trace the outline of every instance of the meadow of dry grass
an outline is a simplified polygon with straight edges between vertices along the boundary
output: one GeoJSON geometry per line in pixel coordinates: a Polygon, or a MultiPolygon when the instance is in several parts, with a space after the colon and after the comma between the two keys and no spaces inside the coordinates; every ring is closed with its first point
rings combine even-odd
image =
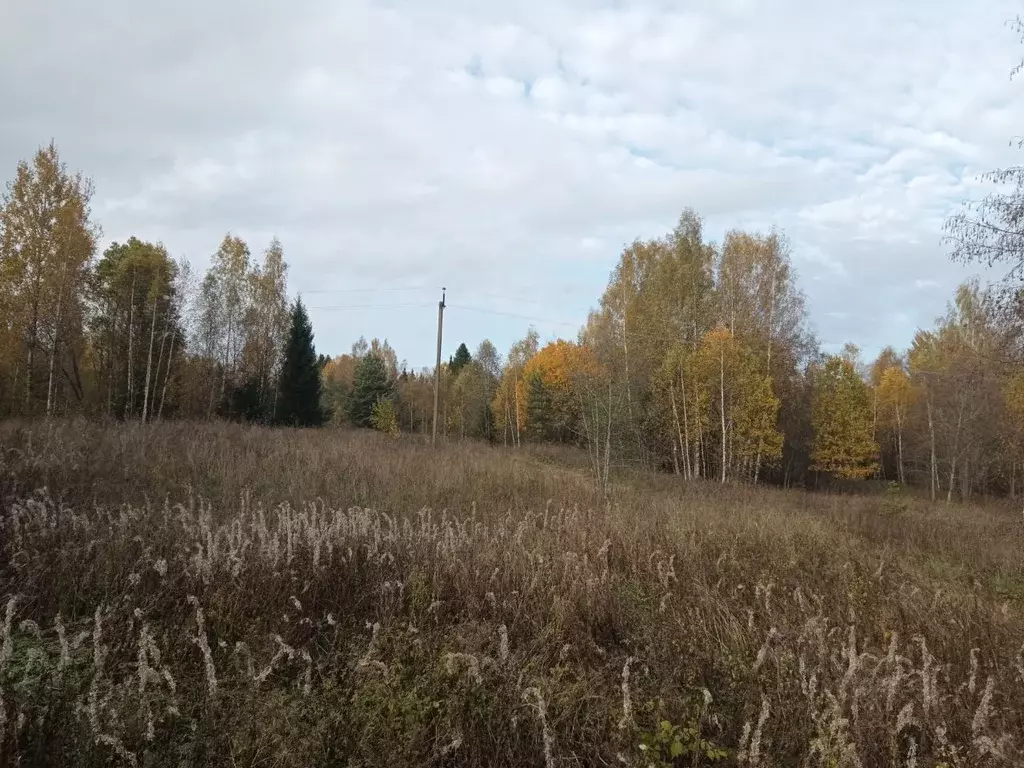
{"type": "Polygon", "coordinates": [[[0,426],[0,765],[279,766],[572,765],[947,766],[1020,765],[1024,759],[1024,519],[1003,507],[934,507],[899,497],[853,497],[677,482],[673,477],[633,474],[602,495],[582,471],[556,459],[473,445],[429,446],[370,434],[271,430],[228,425],[101,426],[81,423],[0,426]]]}

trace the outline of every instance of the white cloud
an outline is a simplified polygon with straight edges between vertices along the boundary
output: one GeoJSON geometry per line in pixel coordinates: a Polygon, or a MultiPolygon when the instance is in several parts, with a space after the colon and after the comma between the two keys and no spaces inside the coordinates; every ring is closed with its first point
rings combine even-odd
{"type": "MultiPolygon", "coordinates": [[[[416,304],[313,314],[321,349],[340,352],[359,334],[386,334],[413,363],[430,362],[435,288],[445,283],[461,303],[565,322],[581,322],[601,291],[623,243],[668,232],[683,206],[697,208],[718,235],[731,226],[778,226],[787,231],[820,336],[829,345],[853,340],[869,351],[888,343],[907,344],[915,325],[930,323],[965,272],[947,262],[940,240],[942,221],[963,197],[980,193],[973,175],[1020,159],[1007,140],[1020,129],[1019,93],[1006,74],[1020,54],[1014,36],[1001,25],[1018,11],[1008,0],[971,3],[703,0],[687,5],[645,0],[628,5],[578,0],[456,0],[280,4],[231,0],[84,5],[65,0],[49,4],[9,3],[0,11],[0,104],[0,174],[11,176],[15,163],[53,136],[68,163],[96,179],[96,211],[109,238],[148,237],[203,262],[228,229],[248,237],[255,252],[277,233],[292,264],[292,286],[306,290],[375,285],[427,287],[396,299],[394,293],[317,295],[315,305],[416,304]]],[[[524,330],[526,319],[453,312],[449,338],[473,343],[487,334],[503,347],[524,330]]],[[[568,326],[539,323],[544,336],[568,326]]]]}

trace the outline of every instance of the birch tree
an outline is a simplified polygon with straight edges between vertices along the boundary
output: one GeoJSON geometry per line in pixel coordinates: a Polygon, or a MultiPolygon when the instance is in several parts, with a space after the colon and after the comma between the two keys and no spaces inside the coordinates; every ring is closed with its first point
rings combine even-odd
{"type": "Polygon", "coordinates": [[[240,384],[238,375],[247,334],[246,321],[251,301],[250,258],[249,248],[242,239],[228,233],[213,256],[209,272],[215,279],[218,290],[220,351],[221,376],[220,389],[222,398],[229,389],[240,384]]]}
{"type": "Polygon", "coordinates": [[[275,237],[264,252],[262,263],[253,267],[247,276],[247,298],[245,310],[244,341],[239,379],[253,390],[255,398],[255,409],[268,421],[273,421],[277,390],[277,383],[285,343],[289,332],[290,322],[287,289],[287,267],[281,242],[275,237]]]}
{"type": "Polygon", "coordinates": [[[124,243],[112,243],[96,265],[92,296],[93,310],[89,325],[91,346],[96,350],[94,375],[107,415],[148,420],[154,413],[161,369],[171,365],[174,349],[167,350],[169,340],[180,336],[180,306],[176,286],[178,268],[162,245],[145,242],[133,237],[124,243]]]}
{"type": "Polygon", "coordinates": [[[526,421],[526,406],[527,402],[523,372],[526,365],[539,349],[539,337],[535,329],[531,327],[524,338],[511,346],[503,373],[491,406],[494,423],[501,425],[502,439],[505,444],[520,445],[526,421]]]}
{"type": "Polygon", "coordinates": [[[0,207],[0,295],[5,311],[0,352],[8,355],[9,393],[21,392],[17,410],[28,415],[42,410],[48,417],[70,398],[79,403],[83,394],[79,362],[83,352],[88,275],[100,230],[90,221],[91,182],[79,173],[72,174],[60,159],[54,143],[38,150],[31,162],[19,163],[14,181],[9,184],[0,207]]]}
{"type": "Polygon", "coordinates": [[[915,399],[916,393],[909,376],[900,364],[886,366],[879,377],[878,384],[874,387],[877,412],[876,422],[891,434],[895,449],[897,480],[902,485],[906,484],[904,436],[906,431],[909,410],[915,399]]]}

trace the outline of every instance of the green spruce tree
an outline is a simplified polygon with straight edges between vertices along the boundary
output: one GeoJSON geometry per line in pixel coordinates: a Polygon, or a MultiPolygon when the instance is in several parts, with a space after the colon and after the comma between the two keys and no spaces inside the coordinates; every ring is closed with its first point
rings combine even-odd
{"type": "Polygon", "coordinates": [[[349,417],[352,424],[359,427],[372,427],[374,407],[378,401],[389,396],[392,388],[389,379],[387,364],[381,356],[373,352],[369,352],[360,359],[354,372],[352,390],[348,399],[349,417]]]}
{"type": "Polygon", "coordinates": [[[280,379],[280,399],[277,413],[279,423],[291,426],[320,426],[323,422],[323,415],[320,403],[321,397],[321,372],[313,342],[313,332],[310,320],[301,299],[297,299],[292,307],[290,331],[286,345],[280,379]]]}
{"type": "Polygon", "coordinates": [[[461,343],[457,349],[454,357],[450,359],[449,367],[453,376],[457,376],[462,369],[472,361],[471,355],[465,343],[461,343]]]}
{"type": "Polygon", "coordinates": [[[544,442],[554,439],[553,416],[553,401],[551,391],[546,387],[542,378],[538,373],[533,373],[527,381],[526,432],[529,439],[535,442],[544,442]]]}

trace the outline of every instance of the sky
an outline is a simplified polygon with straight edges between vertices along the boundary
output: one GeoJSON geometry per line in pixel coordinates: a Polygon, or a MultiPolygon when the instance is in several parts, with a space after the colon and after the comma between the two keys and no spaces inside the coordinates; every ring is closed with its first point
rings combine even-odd
{"type": "Polygon", "coordinates": [[[695,208],[716,241],[730,228],[779,229],[787,234],[816,335],[830,351],[851,340],[871,355],[886,344],[906,347],[916,328],[929,326],[971,270],[949,263],[941,222],[963,202],[985,193],[979,173],[1021,161],[1012,139],[1021,133],[1022,82],[1008,77],[1024,48],[1007,24],[1020,9],[1010,0],[814,0],[697,0],[693,2],[545,0],[307,0],[292,4],[262,0],[104,0],[3,0],[0,11],[0,179],[13,179],[16,164],[53,138],[67,164],[95,181],[93,211],[106,243],[130,236],[159,241],[203,270],[227,231],[245,237],[256,257],[276,234],[290,263],[290,287],[309,305],[319,352],[344,353],[358,336],[385,337],[414,368],[433,364],[439,288],[448,287],[444,353],[489,337],[502,352],[533,323],[544,340],[573,336],[599,298],[625,244],[669,233],[683,208],[695,208]]]}

